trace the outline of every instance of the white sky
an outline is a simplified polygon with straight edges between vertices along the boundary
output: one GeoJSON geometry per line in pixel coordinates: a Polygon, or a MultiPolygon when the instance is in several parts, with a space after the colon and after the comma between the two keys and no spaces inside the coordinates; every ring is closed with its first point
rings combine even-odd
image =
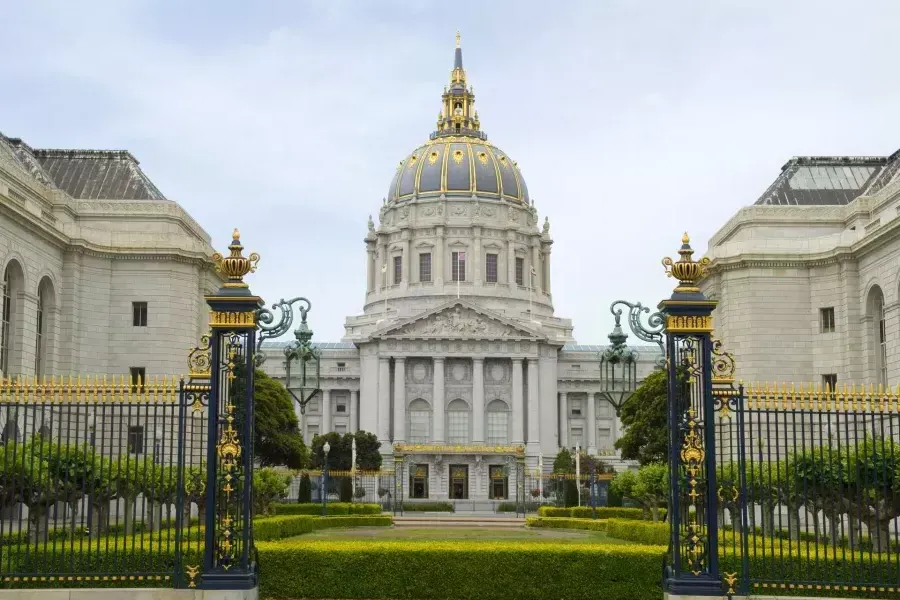
{"type": "Polygon", "coordinates": [[[365,283],[363,238],[368,214],[376,215],[398,162],[431,133],[452,64],[455,30],[462,31],[464,63],[475,90],[482,125],[492,141],[518,162],[541,217],[550,216],[553,238],[553,289],[557,316],[574,318],[579,343],[604,343],[612,325],[608,304],[619,298],[655,305],[674,285],[663,275],[660,258],[676,253],[683,231],[690,231],[696,250],[739,208],[756,200],[792,155],[888,154],[900,147],[900,121],[893,119],[900,94],[898,21],[900,5],[897,1],[762,1],[458,1],[452,4],[422,1],[68,0],[0,0],[0,130],[38,147],[126,148],[166,196],[184,206],[224,250],[234,226],[240,227],[245,245],[264,257],[250,286],[269,302],[302,294],[312,300],[311,325],[318,341],[339,341],[345,315],[361,313],[365,283]]]}

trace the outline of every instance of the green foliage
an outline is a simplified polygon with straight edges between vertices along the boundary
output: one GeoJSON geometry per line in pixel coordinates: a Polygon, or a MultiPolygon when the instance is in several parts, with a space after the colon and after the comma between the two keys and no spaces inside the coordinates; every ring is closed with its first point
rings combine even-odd
{"type": "Polygon", "coordinates": [[[575,468],[573,455],[568,448],[561,448],[554,460],[552,473],[557,474],[575,474],[575,468]]]}
{"type": "Polygon", "coordinates": [[[602,519],[587,519],[560,517],[528,517],[526,520],[526,527],[543,528],[574,529],[601,531],[605,532],[608,520],[602,519]]]}
{"type": "Polygon", "coordinates": [[[339,491],[339,496],[340,502],[352,502],[353,498],[353,486],[351,478],[347,477],[340,478],[339,491]]]}
{"type": "MultiPolygon", "coordinates": [[[[377,515],[382,513],[382,507],[378,504],[342,503],[327,503],[327,515],[377,515]]],[[[273,508],[276,515],[321,515],[321,503],[292,503],[288,504],[275,504],[273,508]]]]}
{"type": "Polygon", "coordinates": [[[564,598],[568,600],[589,600],[601,596],[606,600],[658,600],[662,595],[660,565],[664,549],[637,545],[555,544],[516,541],[486,542],[464,540],[444,541],[382,541],[285,540],[259,544],[261,596],[274,598],[345,599],[390,598],[394,600],[458,600],[465,599],[520,600],[524,598],[564,598]]]}
{"type": "Polygon", "coordinates": [[[301,477],[299,485],[298,499],[298,503],[310,503],[312,498],[312,485],[308,474],[304,473],[301,477]]]}
{"type": "Polygon", "coordinates": [[[271,468],[254,469],[253,476],[253,514],[261,516],[273,514],[273,504],[284,500],[287,496],[288,490],[292,477],[271,468]]]}
{"type": "Polygon", "coordinates": [[[389,515],[365,516],[359,515],[326,517],[301,515],[280,515],[254,521],[254,535],[257,542],[276,540],[300,535],[323,529],[337,528],[392,526],[393,518],[389,515]]]}
{"type": "MultiPolygon", "coordinates": [[[[576,507],[564,508],[545,506],[541,506],[538,511],[539,517],[562,517],[585,518],[591,518],[593,514],[591,507],[576,507]]],[[[645,517],[642,509],[630,508],[606,507],[596,507],[596,514],[598,519],[608,519],[613,518],[631,520],[641,520],[645,517]]]]}
{"type": "MultiPolygon", "coordinates": [[[[502,502],[496,507],[496,512],[501,513],[517,512],[517,503],[515,502],[502,502]]],[[[524,503],[524,512],[535,512],[541,507],[540,503],[534,502],[528,502],[524,503]]],[[[518,507],[519,512],[523,509],[523,504],[519,503],[518,507]]]]}
{"type": "Polygon", "coordinates": [[[654,370],[625,402],[620,411],[620,418],[624,428],[623,434],[615,443],[615,447],[620,450],[623,459],[636,460],[642,465],[654,463],[666,462],[668,455],[667,395],[668,376],[666,370],[654,370]]]}
{"type": "Polygon", "coordinates": [[[668,501],[669,487],[668,467],[661,463],[653,463],[642,466],[638,471],[624,471],[617,474],[610,484],[610,489],[622,497],[633,500],[645,508],[646,512],[651,515],[654,521],[658,521],[660,517],[659,508],[666,506],[668,501]]]}
{"type": "Polygon", "coordinates": [[[632,520],[610,519],[607,523],[607,534],[611,537],[627,541],[635,542],[640,544],[666,546],[669,544],[670,530],[668,523],[635,522],[632,520]]]}
{"type": "Polygon", "coordinates": [[[328,459],[329,469],[337,471],[351,471],[352,453],[352,441],[356,439],[357,449],[357,469],[362,470],[379,470],[382,463],[382,457],[379,451],[381,444],[373,433],[358,431],[354,433],[347,433],[343,435],[333,432],[314,436],[311,447],[311,467],[320,470],[324,465],[324,443],[328,441],[330,448],[328,459]]]}
{"type": "Polygon", "coordinates": [[[307,448],[302,437],[290,394],[280,382],[269,377],[260,370],[256,370],[254,376],[254,429],[255,433],[254,456],[262,466],[286,466],[292,469],[306,468],[309,458],[307,448]]]}
{"type": "Polygon", "coordinates": [[[402,507],[404,512],[455,512],[454,505],[449,502],[429,502],[409,501],[410,500],[404,502],[402,507]]]}

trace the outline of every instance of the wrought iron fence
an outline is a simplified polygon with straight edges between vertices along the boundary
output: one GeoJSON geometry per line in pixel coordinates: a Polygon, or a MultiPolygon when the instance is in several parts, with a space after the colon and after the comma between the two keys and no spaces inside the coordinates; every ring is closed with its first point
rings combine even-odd
{"type": "Polygon", "coordinates": [[[0,571],[0,580],[7,588],[63,582],[67,585],[127,584],[194,587],[204,547],[201,520],[205,504],[208,385],[163,378],[132,382],[128,377],[111,378],[28,380],[23,378],[0,380],[0,571]]]}
{"type": "Polygon", "coordinates": [[[323,493],[327,494],[327,502],[338,502],[379,504],[384,511],[393,511],[396,498],[394,472],[390,470],[367,471],[329,470],[326,477],[322,470],[305,470],[294,472],[288,491],[287,502],[323,502],[323,493]]]}
{"type": "Polygon", "coordinates": [[[845,387],[833,390],[819,386],[756,385],[731,391],[718,389],[715,416],[717,475],[718,520],[722,571],[729,591],[754,592],[790,589],[808,592],[887,592],[900,590],[900,420],[900,395],[882,389],[845,387]]]}

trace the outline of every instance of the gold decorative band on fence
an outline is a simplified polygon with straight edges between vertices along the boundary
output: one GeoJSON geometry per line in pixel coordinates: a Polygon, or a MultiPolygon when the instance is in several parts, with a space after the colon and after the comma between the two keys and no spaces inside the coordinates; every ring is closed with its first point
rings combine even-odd
{"type": "Polygon", "coordinates": [[[778,410],[861,413],[900,413],[900,386],[894,390],[882,386],[849,384],[837,385],[833,390],[827,385],[808,383],[789,383],[766,382],[748,384],[744,389],[747,410],[778,410]]]}
{"type": "Polygon", "coordinates": [[[145,382],[140,376],[133,378],[129,375],[113,376],[79,376],[62,377],[16,377],[0,378],[0,404],[52,403],[56,404],[79,403],[118,404],[176,404],[181,380],[180,376],[158,376],[148,377],[145,382]]]}

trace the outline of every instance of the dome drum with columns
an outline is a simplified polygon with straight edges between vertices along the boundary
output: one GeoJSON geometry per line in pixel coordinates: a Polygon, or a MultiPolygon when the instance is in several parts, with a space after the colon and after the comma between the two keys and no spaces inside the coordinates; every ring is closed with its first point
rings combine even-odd
{"type": "MultiPolygon", "coordinates": [[[[555,316],[551,292],[551,240],[549,218],[541,223],[516,162],[487,140],[474,107],[474,95],[462,65],[462,52],[458,38],[450,84],[444,91],[438,125],[427,141],[401,161],[378,215],[378,225],[370,215],[366,237],[366,295],[362,314],[346,318],[343,342],[322,345],[323,394],[299,417],[306,439],[327,431],[348,432],[360,429],[376,433],[385,454],[405,455],[428,480],[429,499],[484,503],[489,501],[488,473],[523,457],[530,471],[538,466],[541,455],[548,470],[560,446],[580,446],[624,469],[628,463],[619,459],[613,445],[622,430],[614,406],[601,394],[601,355],[607,346],[581,346],[574,344],[572,320],[555,316]],[[468,480],[464,499],[454,496],[461,488],[450,484],[450,467],[468,480]]],[[[639,379],[653,369],[658,353],[656,347],[636,352],[639,379]]],[[[286,376],[277,343],[263,367],[276,377],[286,376]]]]}

